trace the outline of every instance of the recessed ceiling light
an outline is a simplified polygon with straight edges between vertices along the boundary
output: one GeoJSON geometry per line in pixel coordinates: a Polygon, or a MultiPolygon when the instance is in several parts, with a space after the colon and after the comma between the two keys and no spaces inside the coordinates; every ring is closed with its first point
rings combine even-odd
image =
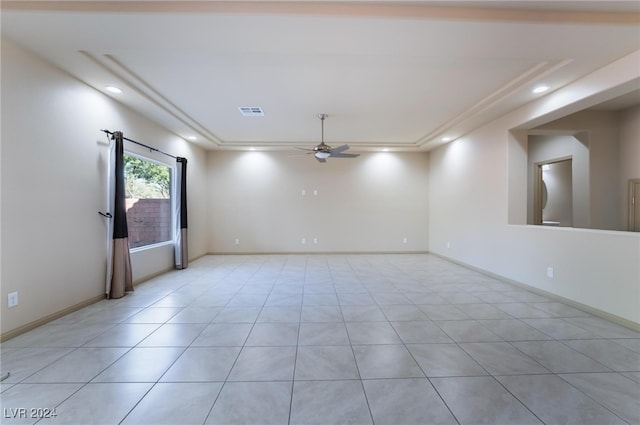
{"type": "Polygon", "coordinates": [[[193,141],[197,140],[197,137],[193,136],[188,136],[187,139],[191,141],[193,141]]]}
{"type": "Polygon", "coordinates": [[[389,150],[389,148],[383,148],[382,151],[384,152],[388,152],[389,150]]]}
{"type": "Polygon", "coordinates": [[[443,137],[442,136],[441,141],[446,142],[450,141],[453,139],[450,137],[445,137],[447,136],[443,137]]]}
{"type": "Polygon", "coordinates": [[[250,147],[249,149],[250,151],[254,151],[257,149],[254,147],[250,147]]]}
{"type": "Polygon", "coordinates": [[[117,87],[113,86],[105,86],[105,90],[111,93],[118,94],[124,93],[123,92],[123,90],[117,87]]]}
{"type": "Polygon", "coordinates": [[[535,94],[543,93],[549,89],[549,86],[543,85],[539,85],[541,86],[537,86],[531,91],[535,94]]]}

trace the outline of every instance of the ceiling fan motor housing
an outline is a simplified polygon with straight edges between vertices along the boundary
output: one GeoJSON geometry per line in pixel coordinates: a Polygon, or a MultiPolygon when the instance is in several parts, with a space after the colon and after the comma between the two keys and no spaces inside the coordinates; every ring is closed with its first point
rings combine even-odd
{"type": "Polygon", "coordinates": [[[322,141],[319,145],[315,146],[313,150],[317,152],[323,152],[330,153],[331,147],[322,141]]]}

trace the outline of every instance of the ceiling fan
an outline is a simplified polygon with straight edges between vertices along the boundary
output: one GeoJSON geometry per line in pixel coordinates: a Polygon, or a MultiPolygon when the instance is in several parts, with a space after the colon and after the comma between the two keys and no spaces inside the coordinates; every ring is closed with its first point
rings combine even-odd
{"type": "Polygon", "coordinates": [[[333,148],[324,142],[324,121],[327,116],[326,114],[319,114],[318,116],[321,121],[321,143],[316,146],[312,149],[298,148],[306,151],[310,154],[312,153],[319,162],[326,162],[326,159],[330,157],[337,158],[354,158],[359,156],[359,154],[355,154],[343,153],[350,147],[346,144],[333,148]]]}

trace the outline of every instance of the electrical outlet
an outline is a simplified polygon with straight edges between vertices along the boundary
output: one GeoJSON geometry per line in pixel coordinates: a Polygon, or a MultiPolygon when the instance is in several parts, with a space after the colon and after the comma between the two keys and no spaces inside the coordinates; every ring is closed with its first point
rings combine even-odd
{"type": "Polygon", "coordinates": [[[403,244],[407,244],[408,242],[408,238],[406,237],[404,237],[402,241],[403,244]]]}
{"type": "Polygon", "coordinates": [[[18,292],[13,292],[8,294],[8,306],[9,308],[14,307],[18,305],[18,292]]]}
{"type": "Polygon", "coordinates": [[[446,245],[447,249],[449,249],[451,245],[449,240],[448,242],[447,240],[446,245]]]}
{"type": "Polygon", "coordinates": [[[313,196],[317,196],[318,194],[318,190],[313,190],[313,196]]]}
{"type": "Polygon", "coordinates": [[[306,244],[306,238],[301,238],[301,244],[304,244],[302,245],[306,244]]]}
{"type": "Polygon", "coordinates": [[[239,245],[240,243],[240,241],[237,237],[235,240],[235,245],[239,245]]]}
{"type": "Polygon", "coordinates": [[[301,191],[301,196],[304,197],[306,196],[306,191],[307,190],[303,189],[301,191]]]}
{"type": "Polygon", "coordinates": [[[547,277],[549,278],[553,278],[554,276],[554,268],[552,267],[547,267],[547,277]]]}
{"type": "Polygon", "coordinates": [[[318,242],[318,238],[314,238],[313,241],[314,244],[317,244],[318,242]]]}

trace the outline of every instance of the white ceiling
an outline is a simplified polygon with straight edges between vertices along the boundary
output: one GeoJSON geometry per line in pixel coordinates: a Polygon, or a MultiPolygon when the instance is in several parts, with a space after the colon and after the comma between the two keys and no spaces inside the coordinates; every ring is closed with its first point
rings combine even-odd
{"type": "Polygon", "coordinates": [[[325,124],[325,141],[332,145],[349,143],[355,151],[381,148],[427,150],[439,144],[442,136],[457,137],[539,96],[530,92],[540,82],[555,90],[640,48],[640,1],[498,1],[436,2],[410,1],[279,1],[148,1],[2,2],[2,34],[101,91],[108,85],[120,86],[125,93],[111,96],[183,137],[196,136],[196,143],[208,149],[312,147],[320,140],[320,113],[329,114],[325,124]],[[242,106],[260,106],[264,111],[264,117],[243,117],[237,109],[242,106]]]}

